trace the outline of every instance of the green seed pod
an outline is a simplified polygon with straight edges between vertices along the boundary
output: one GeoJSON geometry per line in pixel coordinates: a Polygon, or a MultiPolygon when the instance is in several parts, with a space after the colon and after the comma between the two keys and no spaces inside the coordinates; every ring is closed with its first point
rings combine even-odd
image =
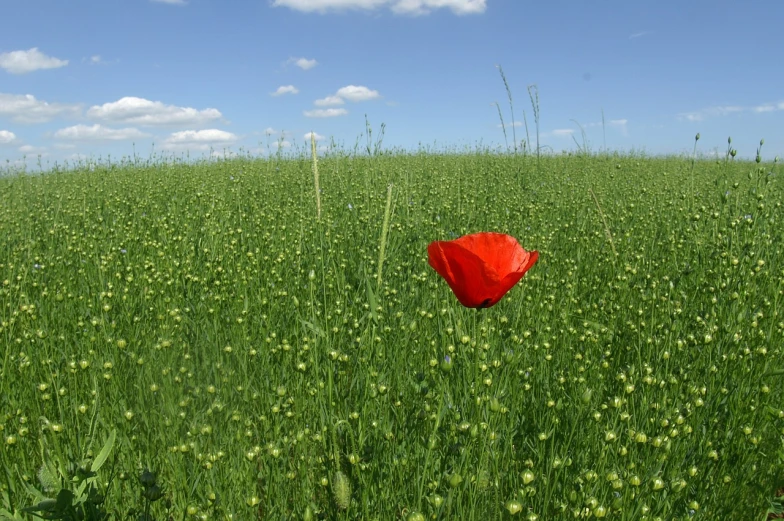
{"type": "Polygon", "coordinates": [[[534,473],[529,470],[522,472],[522,480],[525,485],[529,484],[535,480],[535,476],[534,473]]]}
{"type": "Polygon", "coordinates": [[[519,501],[513,500],[511,500],[506,502],[505,508],[509,511],[511,515],[514,515],[518,513],[523,509],[522,505],[519,501]]]}
{"type": "Polygon", "coordinates": [[[351,486],[348,477],[341,471],[337,471],[333,476],[332,483],[332,487],[334,499],[339,509],[344,510],[349,507],[351,496],[351,486]]]}
{"type": "Polygon", "coordinates": [[[407,521],[424,521],[426,520],[425,516],[421,513],[416,511],[412,511],[407,517],[407,521]]]}
{"type": "Polygon", "coordinates": [[[446,355],[442,360],[440,364],[440,368],[443,372],[447,373],[451,371],[453,367],[453,363],[454,363],[451,357],[452,356],[446,355]]]}
{"type": "Polygon", "coordinates": [[[303,514],[303,521],[313,521],[314,517],[314,513],[312,508],[310,507],[312,506],[307,506],[303,514]]]}
{"type": "Polygon", "coordinates": [[[731,157],[735,158],[737,154],[737,150],[736,149],[732,149],[730,152],[731,157]]]}
{"type": "Polygon", "coordinates": [[[462,476],[457,473],[453,473],[455,474],[450,475],[448,479],[448,483],[451,489],[452,488],[456,488],[460,485],[463,480],[462,476]]]}
{"type": "Polygon", "coordinates": [[[700,138],[700,133],[697,133],[695,137],[695,141],[698,141],[700,138]]]}

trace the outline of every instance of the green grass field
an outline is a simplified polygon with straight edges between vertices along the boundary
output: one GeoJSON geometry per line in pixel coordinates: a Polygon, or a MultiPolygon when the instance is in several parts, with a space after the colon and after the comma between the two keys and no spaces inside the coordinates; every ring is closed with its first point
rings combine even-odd
{"type": "Polygon", "coordinates": [[[53,509],[81,501],[118,519],[461,519],[764,520],[784,477],[783,300],[784,288],[784,173],[776,163],[610,155],[504,155],[483,153],[331,154],[318,159],[321,216],[318,220],[311,157],[108,164],[40,175],[16,175],[0,180],[0,344],[1,518],[30,519],[19,511],[67,490],[53,509]],[[463,308],[427,261],[427,244],[478,231],[504,231],[541,258],[497,306],[481,310],[463,308]],[[380,255],[389,192],[388,231],[380,255]]]}

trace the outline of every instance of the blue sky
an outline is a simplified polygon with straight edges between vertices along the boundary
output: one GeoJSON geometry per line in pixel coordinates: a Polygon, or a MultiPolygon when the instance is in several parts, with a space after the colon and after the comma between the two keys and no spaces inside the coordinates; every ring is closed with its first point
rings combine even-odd
{"type": "MultiPolygon", "coordinates": [[[[582,143],[579,121],[593,150],[607,148],[653,154],[690,152],[695,133],[701,132],[700,150],[725,150],[728,135],[741,156],[753,157],[760,138],[765,138],[763,157],[784,156],[784,72],[781,62],[781,22],[784,18],[784,2],[773,0],[752,2],[663,0],[655,2],[552,0],[172,0],[29,0],[2,3],[4,25],[0,35],[0,161],[17,164],[25,154],[31,167],[41,154],[44,164],[89,157],[149,155],[151,151],[197,155],[230,150],[261,154],[306,143],[312,130],[324,148],[333,140],[350,149],[365,129],[365,115],[377,133],[381,123],[386,123],[385,146],[415,149],[420,143],[442,149],[505,144],[494,102],[500,103],[512,139],[511,114],[497,65],[501,64],[512,89],[518,125],[525,111],[532,139],[536,131],[527,86],[536,83],[539,92],[541,143],[557,151],[576,148],[573,136],[582,143]]],[[[523,126],[517,126],[518,142],[526,136],[523,126]]]]}

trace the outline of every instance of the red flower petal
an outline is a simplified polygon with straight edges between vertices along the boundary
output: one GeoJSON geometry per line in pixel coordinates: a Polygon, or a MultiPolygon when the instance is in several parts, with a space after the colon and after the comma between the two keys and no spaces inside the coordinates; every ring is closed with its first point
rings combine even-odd
{"type": "Polygon", "coordinates": [[[483,232],[464,236],[453,241],[434,241],[428,247],[429,263],[446,281],[462,305],[468,307],[481,308],[493,306],[515,285],[538,259],[538,251],[528,252],[521,247],[515,238],[504,234],[489,232],[483,232]]]}

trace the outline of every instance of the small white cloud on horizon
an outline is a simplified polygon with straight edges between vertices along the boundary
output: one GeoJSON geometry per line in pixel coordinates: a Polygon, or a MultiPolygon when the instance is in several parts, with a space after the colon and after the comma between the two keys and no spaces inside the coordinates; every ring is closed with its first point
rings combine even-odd
{"type": "Polygon", "coordinates": [[[80,124],[57,130],[54,134],[54,138],[63,140],[74,141],[117,141],[151,137],[135,128],[129,128],[115,129],[96,124],[91,126],[80,124]]]}
{"type": "Polygon", "coordinates": [[[215,146],[222,147],[226,147],[235,143],[239,140],[239,136],[230,132],[217,129],[206,129],[202,130],[190,130],[174,132],[166,138],[162,144],[163,148],[168,149],[185,150],[185,149],[206,151],[215,146]]]}
{"type": "Polygon", "coordinates": [[[751,109],[757,113],[771,112],[780,110],[784,110],[784,101],[776,103],[768,103],[756,106],[751,109]]]}
{"type": "Polygon", "coordinates": [[[487,5],[487,0],[273,0],[272,7],[287,7],[294,10],[309,13],[313,12],[324,14],[331,11],[336,12],[352,10],[363,10],[369,12],[386,7],[396,14],[411,15],[415,16],[428,14],[436,9],[447,8],[457,15],[481,14],[485,12],[487,5]]]}
{"type": "Polygon", "coordinates": [[[159,101],[153,101],[136,97],[124,97],[117,101],[90,107],[87,112],[87,117],[91,119],[105,122],[130,124],[144,126],[160,126],[181,125],[198,126],[221,118],[222,114],[217,109],[211,108],[200,110],[189,107],[180,107],[173,105],[167,105],[159,101]]]}
{"type": "Polygon", "coordinates": [[[642,31],[631,34],[629,37],[629,40],[639,38],[643,36],[649,35],[654,33],[651,31],[642,31]]]}
{"type": "Polygon", "coordinates": [[[320,106],[329,106],[342,105],[346,102],[339,96],[335,95],[331,95],[324,98],[315,100],[313,105],[320,106]]]}
{"type": "Polygon", "coordinates": [[[566,137],[570,136],[575,132],[574,129],[556,129],[552,131],[548,134],[554,136],[559,137],[566,137]]]}
{"type": "Polygon", "coordinates": [[[319,141],[325,139],[324,136],[314,132],[309,132],[304,135],[304,139],[309,143],[311,141],[311,137],[312,135],[315,140],[315,141],[319,141]]]}
{"type": "Polygon", "coordinates": [[[295,86],[291,85],[284,85],[286,86],[281,86],[274,92],[269,95],[275,96],[279,96],[287,94],[296,94],[300,92],[295,86]]]}
{"type": "Polygon", "coordinates": [[[39,51],[36,46],[28,50],[20,50],[2,53],[0,55],[0,67],[10,73],[16,75],[29,73],[37,70],[41,70],[59,68],[68,65],[69,61],[48,56],[39,51]]]}
{"type": "Polygon", "coordinates": [[[331,108],[327,109],[321,109],[307,110],[302,113],[307,117],[314,118],[322,118],[335,117],[344,115],[348,114],[348,110],[341,108],[331,108]]]}
{"type": "Polygon", "coordinates": [[[33,155],[31,154],[39,155],[43,157],[50,155],[46,151],[46,147],[38,147],[31,145],[21,145],[18,150],[22,153],[26,155],[33,155]]]}
{"type": "Polygon", "coordinates": [[[627,119],[614,119],[609,121],[609,125],[615,127],[619,128],[622,135],[627,137],[628,133],[628,129],[627,125],[628,121],[627,119]]]}
{"type": "Polygon", "coordinates": [[[49,121],[57,117],[77,117],[81,112],[81,106],[77,104],[49,103],[35,98],[35,96],[29,94],[25,95],[20,95],[0,93],[0,116],[8,116],[14,122],[27,124],[42,123],[49,121]]]}
{"type": "Polygon", "coordinates": [[[766,103],[754,106],[729,105],[709,107],[701,110],[689,112],[680,113],[676,116],[678,120],[693,122],[697,122],[702,121],[708,118],[751,112],[758,114],[784,110],[784,100],[776,103],[766,103]]]}
{"type": "Polygon", "coordinates": [[[0,130],[0,145],[6,145],[11,144],[15,142],[17,138],[13,132],[5,130],[0,130]]]}
{"type": "Polygon", "coordinates": [[[278,133],[275,129],[271,127],[267,127],[264,131],[264,134],[269,135],[274,135],[278,133]]]}

